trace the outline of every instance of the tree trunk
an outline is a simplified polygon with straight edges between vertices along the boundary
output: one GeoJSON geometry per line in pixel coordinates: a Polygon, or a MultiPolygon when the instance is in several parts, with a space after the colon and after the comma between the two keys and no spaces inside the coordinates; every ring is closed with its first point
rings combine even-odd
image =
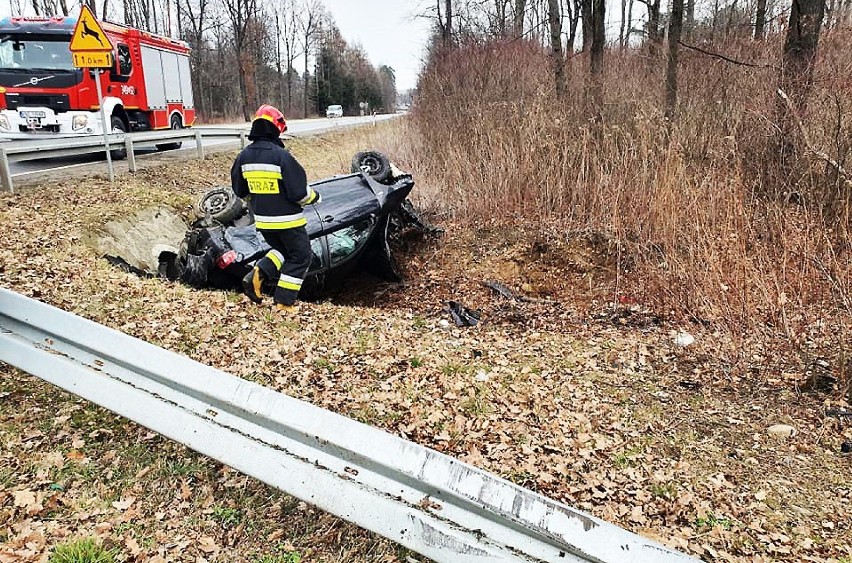
{"type": "Polygon", "coordinates": [[[280,14],[276,11],[275,16],[276,34],[275,32],[276,50],[276,65],[278,88],[278,107],[283,111],[287,113],[288,109],[284,104],[284,78],[282,72],[281,32],[280,25],[280,14]]]}
{"type": "Polygon", "coordinates": [[[795,152],[795,143],[796,119],[802,117],[807,108],[807,100],[813,84],[813,75],[819,37],[824,16],[824,0],[793,0],[786,38],[783,48],[779,87],[789,98],[789,104],[778,96],[776,110],[779,128],[778,154],[780,158],[779,177],[782,181],[792,175],[795,152]]]}
{"type": "Polygon", "coordinates": [[[672,4],[670,16],[668,40],[669,42],[668,59],[665,88],[665,115],[669,128],[675,117],[677,102],[677,80],[679,45],[682,33],[684,4],[684,0],[672,0],[672,4]]]}
{"type": "Polygon", "coordinates": [[[648,12],[648,37],[650,41],[650,54],[654,57],[658,54],[661,41],[660,24],[660,0],[654,0],[647,4],[648,12]]]}
{"type": "Polygon", "coordinates": [[[792,6],[787,34],[783,49],[781,73],[779,84],[780,88],[790,97],[797,112],[802,113],[806,110],[807,101],[813,82],[813,71],[817,53],[818,42],[824,15],[824,2],[820,0],[794,0],[792,6]]]}
{"type": "Polygon", "coordinates": [[[621,19],[619,31],[619,49],[622,50],[626,47],[625,39],[626,20],[627,4],[627,0],[621,0],[621,19]]]}
{"type": "Polygon", "coordinates": [[[506,38],[507,28],[506,15],[508,0],[495,0],[496,20],[497,18],[496,27],[496,31],[501,38],[506,38]]]}
{"type": "Polygon", "coordinates": [[[248,103],[248,92],[244,56],[242,52],[238,50],[237,54],[238,64],[238,74],[240,94],[242,103],[242,110],[244,121],[250,121],[250,115],[248,103]]]}
{"type": "Polygon", "coordinates": [[[632,32],[633,32],[632,19],[634,0],[628,0],[627,21],[627,30],[625,40],[625,47],[628,47],[630,44],[630,40],[632,32]]]}
{"type": "Polygon", "coordinates": [[[590,49],[590,63],[591,97],[593,108],[593,118],[598,123],[602,121],[603,99],[603,90],[602,81],[604,48],[605,44],[605,0],[592,0],[592,37],[590,49]]]}
{"type": "Polygon", "coordinates": [[[573,55],[577,29],[580,17],[580,0],[566,0],[566,7],[568,11],[569,23],[569,31],[566,46],[566,53],[573,55]],[[573,3],[573,9],[572,6],[572,1],[573,3]]]}
{"type": "Polygon", "coordinates": [[[757,7],[756,14],[754,38],[761,41],[765,35],[766,14],[767,4],[767,0],[757,0],[757,7]]]}
{"type": "Polygon", "coordinates": [[[309,79],[308,61],[309,55],[309,50],[307,46],[310,38],[309,35],[306,35],[305,42],[306,46],[304,56],[304,66],[305,70],[304,81],[304,96],[303,105],[304,113],[303,117],[306,118],[308,117],[309,79]]]}
{"type": "Polygon", "coordinates": [[[526,8],[526,0],[515,0],[514,7],[513,31],[514,37],[519,38],[523,36],[525,14],[526,8]]]}
{"type": "Polygon", "coordinates": [[[443,30],[443,41],[445,45],[450,45],[452,41],[452,27],[453,13],[452,0],[445,0],[445,24],[443,30]]]}
{"type": "Polygon", "coordinates": [[[591,48],[593,36],[592,6],[593,0],[581,0],[582,35],[583,33],[582,52],[588,52],[591,48]]]}
{"type": "Polygon", "coordinates": [[[562,50],[562,26],[559,0],[548,0],[548,15],[550,31],[551,52],[556,92],[557,96],[560,100],[564,99],[565,91],[564,64],[565,61],[562,50]]]}
{"type": "Polygon", "coordinates": [[[738,0],[733,0],[728,12],[728,18],[725,29],[725,36],[726,38],[730,36],[734,27],[734,18],[738,11],[738,0]]]}
{"type": "Polygon", "coordinates": [[[695,21],[695,0],[686,0],[685,24],[685,28],[686,36],[689,37],[694,29],[695,21]]]}

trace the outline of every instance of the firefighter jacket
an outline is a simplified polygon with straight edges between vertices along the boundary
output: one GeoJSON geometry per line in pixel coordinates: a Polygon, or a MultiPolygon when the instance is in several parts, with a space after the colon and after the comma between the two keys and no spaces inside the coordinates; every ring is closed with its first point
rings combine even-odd
{"type": "Polygon", "coordinates": [[[234,163],[231,170],[232,189],[236,195],[242,198],[248,197],[252,211],[255,217],[255,225],[258,230],[278,230],[295,228],[305,226],[307,222],[302,207],[321,201],[319,195],[308,185],[305,171],[292,155],[278,144],[267,139],[257,139],[240,153],[234,163]]]}

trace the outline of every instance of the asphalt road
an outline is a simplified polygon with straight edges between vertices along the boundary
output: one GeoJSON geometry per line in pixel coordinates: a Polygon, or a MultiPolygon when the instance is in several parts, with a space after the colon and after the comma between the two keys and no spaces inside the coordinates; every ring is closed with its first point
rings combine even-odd
{"type": "MultiPolygon", "coordinates": [[[[13,178],[21,178],[31,175],[48,176],[51,172],[103,163],[105,159],[104,154],[89,154],[70,157],[33,160],[9,164],[13,178]]],[[[384,115],[357,117],[347,117],[331,119],[321,118],[288,121],[288,134],[296,137],[319,134],[343,128],[370,124],[392,118],[396,115],[384,115]]],[[[214,140],[204,140],[204,147],[211,147],[221,145],[235,145],[239,142],[235,140],[214,140]]],[[[151,155],[162,154],[154,148],[135,150],[137,160],[151,155]]],[[[168,151],[168,155],[184,151],[196,152],[195,142],[184,143],[184,147],[175,151],[168,151]]],[[[234,127],[244,126],[248,129],[249,123],[232,123],[223,126],[234,127]]],[[[209,125],[209,127],[223,127],[220,125],[209,125]]],[[[202,125],[197,127],[202,129],[206,126],[202,125]]]]}

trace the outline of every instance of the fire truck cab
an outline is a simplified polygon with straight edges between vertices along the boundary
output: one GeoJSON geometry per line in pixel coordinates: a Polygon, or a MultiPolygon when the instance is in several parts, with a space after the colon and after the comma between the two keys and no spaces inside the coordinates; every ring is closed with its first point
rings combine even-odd
{"type": "MultiPolygon", "coordinates": [[[[12,17],[0,19],[0,138],[19,139],[50,135],[66,137],[102,134],[102,129],[94,72],[73,67],[69,44],[76,21],[73,17],[33,18],[12,17]]],[[[194,124],[195,114],[190,73],[189,48],[186,43],[116,24],[103,22],[102,26],[113,46],[114,66],[100,74],[104,107],[110,130],[114,133],[188,127],[194,124]]]]}

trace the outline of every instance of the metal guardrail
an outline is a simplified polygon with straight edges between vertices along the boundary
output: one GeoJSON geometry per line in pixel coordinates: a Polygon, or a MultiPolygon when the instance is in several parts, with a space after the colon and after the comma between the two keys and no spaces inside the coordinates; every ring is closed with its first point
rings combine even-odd
{"type": "MultiPolygon", "coordinates": [[[[106,150],[106,144],[101,136],[88,136],[84,137],[53,137],[35,140],[11,141],[0,142],[0,181],[5,190],[13,191],[13,184],[10,163],[47,158],[56,158],[101,152],[106,150]]],[[[245,146],[248,133],[248,128],[200,128],[119,134],[108,135],[110,150],[126,149],[129,169],[132,173],[137,170],[134,149],[139,148],[195,140],[198,158],[203,159],[205,155],[203,144],[204,138],[240,139],[241,147],[245,146]]]]}
{"type": "Polygon", "coordinates": [[[438,452],[215,369],[95,323],[5,289],[0,289],[0,359],[320,508],[392,540],[434,560],[447,563],[538,562],[659,563],[696,561],[689,557],[438,452]]]}

